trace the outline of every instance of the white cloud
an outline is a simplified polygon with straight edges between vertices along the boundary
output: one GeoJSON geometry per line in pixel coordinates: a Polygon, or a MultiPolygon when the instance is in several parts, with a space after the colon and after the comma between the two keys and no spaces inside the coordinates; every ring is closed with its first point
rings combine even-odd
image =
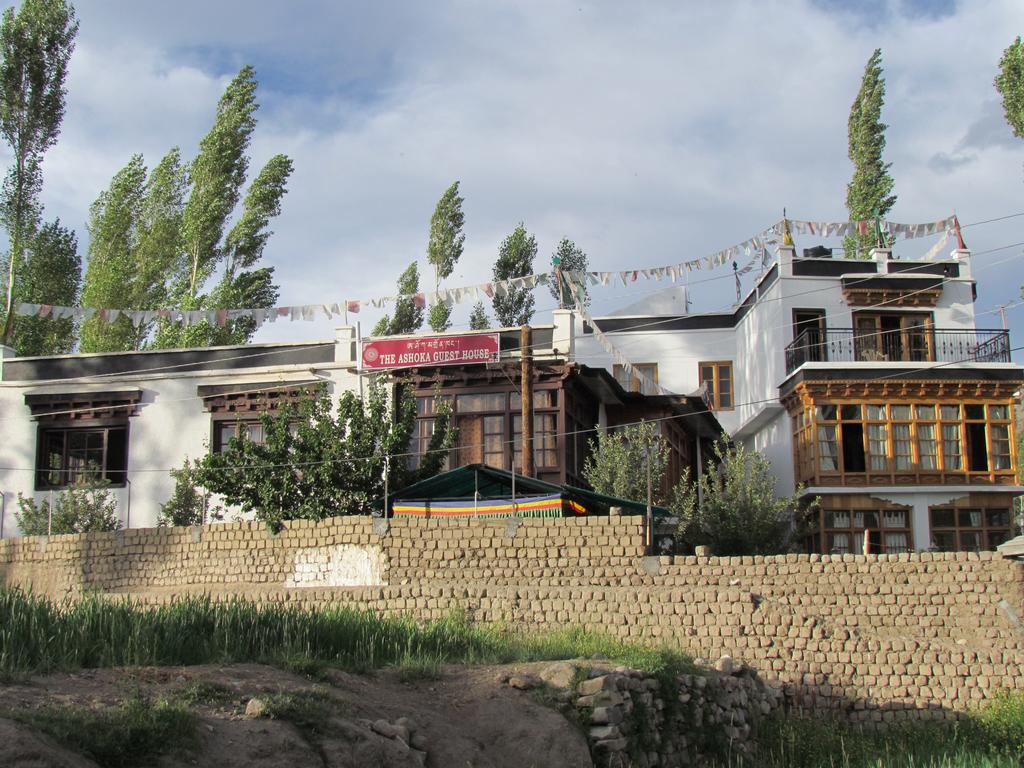
{"type": "MultiPolygon", "coordinates": [[[[1024,142],[999,140],[998,101],[992,83],[1000,53],[1024,20],[1024,9],[1015,0],[980,0],[940,17],[913,15],[902,3],[888,3],[883,22],[795,1],[714,4],[557,2],[482,4],[456,1],[419,6],[312,3],[298,5],[182,2],[171,4],[80,2],[82,29],[73,68],[62,144],[48,156],[46,200],[68,222],[83,224],[89,203],[135,150],[153,162],[174,143],[190,152],[208,125],[223,84],[245,60],[255,63],[264,85],[254,165],[281,150],[294,157],[296,169],[267,257],[276,265],[285,304],[389,293],[401,268],[424,252],[429,217],[437,197],[453,179],[461,179],[467,214],[466,254],[452,279],[455,284],[486,278],[500,240],[522,219],[540,241],[539,269],[561,235],[576,239],[599,269],[657,265],[699,256],[745,238],[778,218],[784,205],[796,218],[845,218],[846,118],[869,53],[881,46],[887,81],[888,150],[899,200],[891,218],[902,221],[937,219],[955,208],[965,223],[1020,210],[1024,142]]],[[[981,271],[980,305],[1014,298],[1024,275],[1018,260],[994,279],[981,271]]],[[[968,230],[968,243],[978,251],[1021,240],[1019,220],[968,230]]],[[[304,338],[331,333],[326,322],[269,326],[261,338],[304,338]]],[[[728,306],[734,295],[730,279],[701,292],[696,311],[728,306]]],[[[636,291],[608,290],[595,298],[597,310],[634,300],[636,291]]]]}

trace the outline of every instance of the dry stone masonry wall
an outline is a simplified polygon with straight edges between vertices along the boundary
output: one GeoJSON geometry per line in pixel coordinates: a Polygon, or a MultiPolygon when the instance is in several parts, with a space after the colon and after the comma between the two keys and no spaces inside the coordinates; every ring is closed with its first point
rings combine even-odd
{"type": "Polygon", "coordinates": [[[789,706],[831,710],[853,720],[883,721],[904,717],[948,718],[1004,688],[1024,690],[1024,639],[1010,615],[1024,615],[1024,566],[989,553],[950,553],[861,556],[791,555],[741,558],[643,557],[642,520],[632,517],[482,521],[422,519],[383,521],[347,516],[320,521],[293,521],[276,536],[259,523],[231,523],[192,528],[136,529],[113,533],[3,540],[0,544],[0,584],[21,585],[60,600],[92,589],[154,603],[187,593],[204,593],[219,601],[241,596],[263,602],[342,603],[428,619],[462,609],[478,621],[510,621],[527,628],[563,627],[570,622],[646,643],[671,643],[706,659],[728,654],[781,686],[789,706]]]}

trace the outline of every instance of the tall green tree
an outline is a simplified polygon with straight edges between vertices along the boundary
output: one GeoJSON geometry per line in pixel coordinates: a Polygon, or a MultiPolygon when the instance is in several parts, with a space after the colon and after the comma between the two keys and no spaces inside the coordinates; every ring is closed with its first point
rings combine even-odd
{"type": "Polygon", "coordinates": [[[999,73],[995,79],[995,85],[1002,97],[1005,116],[1015,135],[1020,138],[1024,138],[1024,46],[1019,35],[1012,44],[1005,49],[999,63],[999,73]]]}
{"type": "MultiPolygon", "coordinates": [[[[535,237],[527,232],[521,221],[514,231],[502,241],[493,271],[494,280],[499,281],[533,274],[533,264],[538,250],[535,237]]],[[[498,327],[509,327],[528,324],[533,316],[534,308],[534,297],[532,291],[526,288],[511,288],[502,295],[496,292],[492,302],[498,327]]]]}
{"type": "MultiPolygon", "coordinates": [[[[271,307],[277,296],[270,267],[254,268],[271,233],[267,228],[270,219],[278,215],[293,164],[282,154],[272,158],[256,177],[247,194],[238,222],[224,237],[227,225],[241,198],[249,167],[248,151],[255,126],[257,80],[253,68],[246,65],[231,82],[219,102],[212,129],[200,142],[199,152],[188,168],[189,191],[181,214],[180,251],[174,263],[164,306],[189,310],[231,308],[243,302],[251,306],[271,307]],[[225,273],[209,294],[204,293],[205,286],[223,263],[225,273]]],[[[255,329],[251,322],[235,321],[221,328],[204,322],[188,326],[163,322],[157,329],[154,347],[204,346],[216,343],[240,343],[248,340],[255,329]]]]}
{"type": "MultiPolygon", "coordinates": [[[[86,271],[82,292],[82,305],[93,308],[113,308],[132,307],[130,286],[135,270],[136,233],[145,192],[146,170],[142,156],[137,154],[113,178],[110,185],[91,206],[88,227],[90,238],[86,271]]],[[[132,349],[135,332],[129,320],[122,315],[110,323],[95,316],[83,322],[80,334],[80,349],[84,352],[126,351],[132,349]]]]}
{"type": "Polygon", "coordinates": [[[562,238],[552,255],[552,262],[553,266],[549,285],[552,295],[559,304],[559,309],[574,308],[576,304],[576,297],[581,297],[585,306],[589,306],[590,298],[586,291],[586,285],[582,277],[573,278],[570,273],[582,274],[588,271],[589,265],[586,253],[571,240],[567,238],[562,238]],[[561,274],[561,285],[557,278],[561,274]]]}
{"type": "MultiPolygon", "coordinates": [[[[438,202],[431,219],[428,246],[428,260],[435,268],[435,291],[439,289],[441,281],[451,275],[455,266],[462,254],[465,237],[462,231],[464,223],[464,214],[462,210],[463,199],[459,194],[459,182],[455,181],[444,193],[438,202]]],[[[428,322],[434,332],[442,332],[450,327],[451,306],[442,302],[437,302],[429,309],[428,322]]]]}
{"type": "MultiPolygon", "coordinates": [[[[20,297],[27,303],[73,306],[78,304],[81,275],[81,265],[75,233],[56,220],[39,228],[27,251],[26,265],[20,285],[20,297]]],[[[19,354],[27,356],[71,353],[74,349],[77,329],[72,318],[56,318],[51,315],[46,317],[20,317],[14,332],[14,344],[19,354]]]]}
{"type": "Polygon", "coordinates": [[[330,397],[323,391],[297,405],[290,403],[274,413],[263,414],[264,442],[258,445],[244,435],[231,440],[226,451],[207,455],[196,464],[195,479],[207,490],[221,495],[228,504],[237,505],[277,530],[288,519],[321,519],[329,516],[371,513],[371,503],[384,496],[385,472],[392,492],[438,473],[454,441],[450,403],[438,402],[431,443],[415,470],[400,456],[408,452],[416,421],[416,399],[400,387],[393,390],[379,379],[372,379],[364,401],[352,392],[344,392],[333,409],[330,397]],[[244,465],[245,472],[230,470],[244,465]]]}
{"type": "Polygon", "coordinates": [[[599,432],[596,439],[591,441],[591,451],[585,460],[583,476],[596,492],[623,499],[644,502],[647,498],[647,466],[649,460],[651,471],[651,485],[654,503],[660,503],[662,482],[668,466],[670,449],[657,424],[650,422],[639,422],[614,431],[599,432]]]}
{"type": "MultiPolygon", "coordinates": [[[[883,161],[886,125],[881,122],[881,110],[884,102],[885,84],[881,62],[881,50],[877,48],[867,62],[860,89],[852,105],[848,122],[849,144],[849,157],[854,167],[853,177],[847,188],[847,207],[851,221],[870,220],[876,213],[883,217],[893,206],[898,198],[893,194],[894,182],[889,173],[890,164],[883,161]]],[[[877,243],[875,233],[848,236],[843,243],[848,257],[856,256],[866,258],[877,243]]]]}
{"type": "Polygon", "coordinates": [[[13,156],[0,193],[0,219],[8,234],[9,246],[0,263],[6,278],[6,293],[3,308],[3,344],[11,343],[15,324],[13,307],[19,292],[26,251],[35,236],[41,216],[42,161],[46,151],[56,143],[65,109],[65,78],[78,27],[73,6],[63,0],[24,0],[17,14],[12,7],[4,11],[0,25],[0,132],[13,156]]]}
{"type": "Polygon", "coordinates": [[[490,328],[490,321],[487,315],[483,302],[477,301],[473,307],[469,319],[469,328],[472,330],[485,330],[490,328]]]}
{"type": "Polygon", "coordinates": [[[423,300],[419,290],[419,272],[416,262],[412,262],[400,276],[397,282],[398,299],[396,299],[394,317],[386,315],[379,320],[372,332],[372,336],[383,336],[413,333],[423,326],[424,315],[423,300]]]}

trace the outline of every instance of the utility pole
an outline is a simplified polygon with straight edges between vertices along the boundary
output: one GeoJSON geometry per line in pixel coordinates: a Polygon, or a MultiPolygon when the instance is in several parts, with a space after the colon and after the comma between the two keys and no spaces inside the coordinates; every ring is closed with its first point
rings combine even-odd
{"type": "Polygon", "coordinates": [[[521,453],[522,457],[521,472],[526,477],[534,477],[533,426],[532,350],[532,330],[527,324],[520,327],[521,377],[521,453]]]}
{"type": "Polygon", "coordinates": [[[652,496],[651,452],[652,446],[648,440],[645,450],[647,482],[647,498],[646,521],[647,534],[646,539],[647,550],[648,554],[653,553],[654,548],[653,546],[654,542],[652,496]]]}

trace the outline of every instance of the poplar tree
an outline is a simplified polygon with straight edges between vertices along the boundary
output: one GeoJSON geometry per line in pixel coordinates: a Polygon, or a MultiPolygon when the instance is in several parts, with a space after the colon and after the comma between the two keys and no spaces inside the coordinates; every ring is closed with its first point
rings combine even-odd
{"type": "Polygon", "coordinates": [[[552,296],[558,301],[561,309],[572,308],[576,306],[576,296],[581,296],[585,306],[589,306],[590,299],[585,290],[585,284],[582,277],[573,280],[568,273],[584,273],[588,271],[589,264],[586,253],[571,240],[567,238],[562,238],[552,256],[553,267],[549,284],[552,296]],[[561,276],[561,286],[558,280],[559,272],[561,276]]]}
{"type": "Polygon", "coordinates": [[[393,317],[385,316],[380,319],[372,331],[372,336],[383,336],[413,333],[423,326],[424,314],[422,297],[419,293],[419,274],[416,262],[412,262],[403,272],[398,279],[397,284],[398,296],[395,303],[395,312],[393,317]]]}
{"type": "Polygon", "coordinates": [[[1015,135],[1019,138],[1024,138],[1024,46],[1019,35],[1012,44],[1005,49],[999,63],[999,74],[995,79],[995,85],[1002,97],[1005,116],[1015,135]]]}
{"type": "MultiPolygon", "coordinates": [[[[459,182],[455,181],[444,193],[437,204],[431,220],[428,247],[428,260],[435,268],[435,291],[439,289],[441,280],[448,278],[462,254],[465,237],[462,231],[464,223],[464,215],[462,209],[463,198],[459,194],[459,182]]],[[[450,326],[451,306],[439,301],[430,307],[428,318],[429,326],[436,332],[446,331],[450,326]]]]}
{"type": "MultiPolygon", "coordinates": [[[[81,275],[81,265],[75,233],[56,220],[41,226],[28,247],[24,277],[20,282],[19,295],[22,300],[29,303],[74,306],[78,304],[81,275]]],[[[15,346],[19,354],[24,356],[66,354],[74,350],[77,329],[72,318],[55,318],[51,315],[45,317],[20,317],[14,332],[15,346]]]]}
{"type": "MultiPolygon", "coordinates": [[[[95,308],[157,309],[166,298],[168,276],[180,250],[180,228],[186,178],[179,151],[176,147],[170,151],[148,176],[142,155],[134,155],[126,166],[118,172],[90,208],[88,261],[82,295],[83,306],[95,308]]],[[[151,321],[133,325],[124,315],[109,323],[95,316],[83,323],[81,334],[81,352],[127,351],[141,349],[154,326],[151,321]]]]}
{"type": "MultiPolygon", "coordinates": [[[[280,213],[280,205],[292,167],[290,159],[278,154],[258,174],[247,195],[239,221],[225,237],[226,224],[240,201],[249,166],[248,150],[256,123],[256,82],[254,69],[247,64],[229,84],[219,102],[212,129],[200,142],[199,152],[188,168],[189,192],[181,214],[181,248],[174,264],[164,307],[188,310],[236,307],[238,301],[248,302],[247,306],[271,307],[277,299],[277,287],[272,284],[273,268],[253,269],[271,233],[266,229],[270,219],[280,213]],[[203,293],[204,286],[223,263],[225,273],[210,295],[203,293]]],[[[222,328],[204,322],[189,326],[164,322],[157,329],[154,347],[206,346],[215,343],[244,343],[256,329],[251,321],[236,321],[222,328]]]]}
{"type": "Polygon", "coordinates": [[[12,343],[15,322],[13,308],[22,287],[40,282],[32,279],[22,281],[27,250],[36,236],[42,209],[39,199],[43,180],[41,165],[45,152],[56,143],[64,113],[66,90],[64,84],[78,26],[73,6],[63,0],[24,0],[19,11],[7,8],[0,21],[0,133],[14,155],[0,191],[0,221],[8,232],[9,248],[0,260],[6,284],[2,343],[12,343]]]}
{"type": "Polygon", "coordinates": [[[473,307],[469,319],[469,328],[472,330],[485,330],[490,328],[490,321],[487,315],[483,302],[478,301],[473,307]]]}
{"type": "MultiPolygon", "coordinates": [[[[530,275],[533,271],[533,263],[537,253],[537,244],[534,236],[527,232],[521,221],[514,231],[504,239],[500,247],[498,257],[493,269],[494,280],[498,281],[530,275]]],[[[530,323],[534,310],[534,296],[529,288],[510,288],[501,296],[496,291],[492,301],[498,327],[518,326],[530,323]]]]}
{"type": "MultiPolygon", "coordinates": [[[[881,122],[881,110],[884,102],[885,84],[881,62],[881,50],[877,48],[867,62],[860,89],[852,105],[848,121],[849,143],[849,157],[855,167],[853,177],[847,188],[847,207],[851,221],[867,220],[876,215],[884,217],[897,200],[893,192],[894,182],[888,171],[892,163],[883,163],[886,125],[881,122]]],[[[868,257],[869,251],[877,245],[873,227],[871,233],[848,236],[843,245],[847,256],[868,257]]]]}

